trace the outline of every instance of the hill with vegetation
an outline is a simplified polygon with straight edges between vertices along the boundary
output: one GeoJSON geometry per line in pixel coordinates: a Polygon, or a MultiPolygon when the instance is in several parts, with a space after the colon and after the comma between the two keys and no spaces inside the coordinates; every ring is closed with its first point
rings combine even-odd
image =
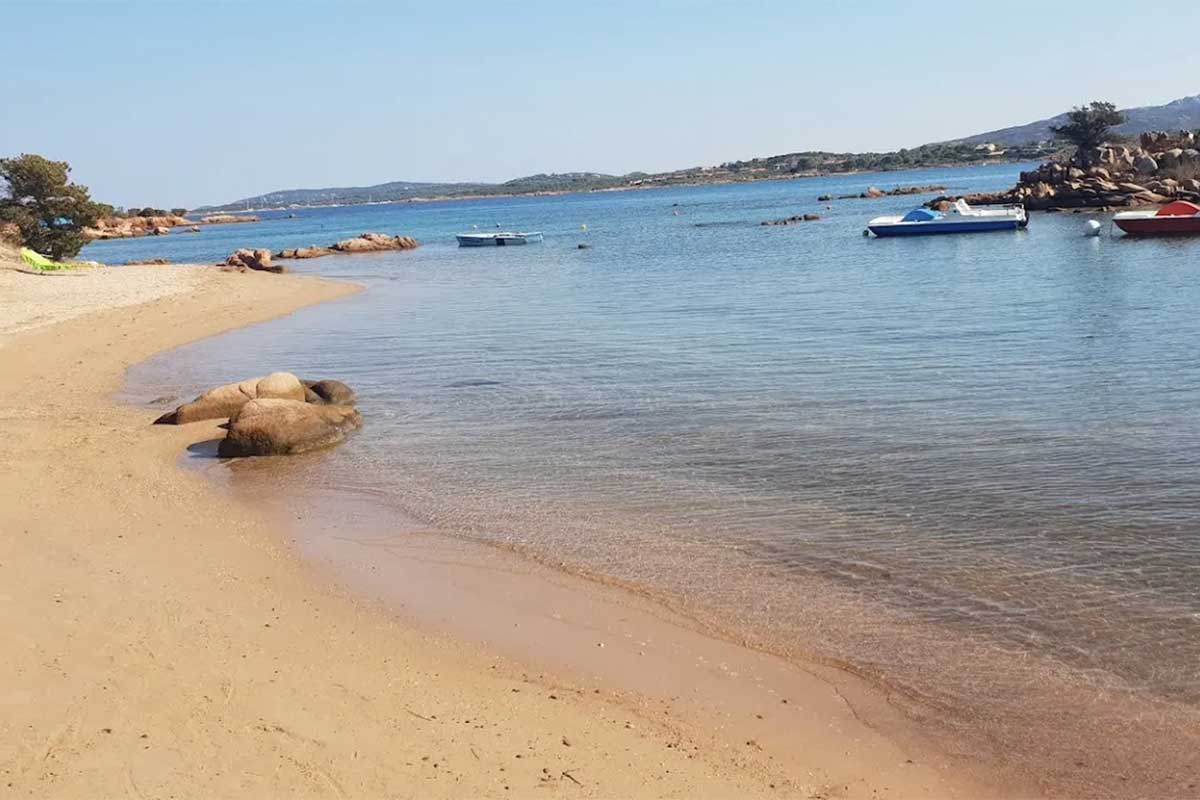
{"type": "MultiPolygon", "coordinates": [[[[1050,128],[1067,122],[1067,112],[1050,118],[944,142],[887,152],[843,153],[824,151],[803,151],[659,173],[636,172],[618,176],[589,172],[532,175],[500,183],[441,183],[396,181],[372,186],[285,190],[239,200],[224,205],[204,207],[197,211],[220,211],[391,202],[422,199],[607,190],[688,184],[723,183],[872,171],[886,171],[939,166],[962,166],[1001,161],[1015,162],[1043,159],[1064,149],[1050,128]]],[[[1113,129],[1114,133],[1128,137],[1151,131],[1200,130],[1200,94],[1159,105],[1124,109],[1125,122],[1113,129]]]]}
{"type": "Polygon", "coordinates": [[[222,205],[197,208],[197,212],[235,211],[410,201],[423,199],[538,194],[608,190],[691,184],[726,183],[867,171],[885,171],[937,166],[962,166],[989,162],[1033,160],[1054,152],[1055,147],[1044,145],[999,148],[962,143],[941,143],[883,153],[839,153],[823,151],[807,151],[658,173],[635,172],[620,176],[589,172],[538,174],[498,183],[441,183],[397,181],[369,186],[284,190],[242,199],[222,205]]]}
{"type": "MultiPolygon", "coordinates": [[[[1178,99],[1162,105],[1124,109],[1125,122],[1113,129],[1116,134],[1131,137],[1150,131],[1200,130],[1200,94],[1178,99]]],[[[1050,126],[1060,126],[1067,122],[1068,111],[1056,116],[1025,124],[982,133],[956,140],[952,142],[970,145],[992,143],[1003,146],[1049,141],[1055,138],[1050,126]]]]}

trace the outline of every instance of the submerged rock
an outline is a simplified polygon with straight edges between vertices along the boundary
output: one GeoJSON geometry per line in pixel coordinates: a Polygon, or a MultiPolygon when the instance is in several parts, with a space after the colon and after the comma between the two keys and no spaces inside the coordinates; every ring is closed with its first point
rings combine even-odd
{"type": "Polygon", "coordinates": [[[185,404],[155,420],[155,424],[170,424],[179,425],[203,420],[227,418],[233,415],[247,403],[256,399],[287,399],[303,402],[305,398],[305,387],[295,375],[285,372],[277,372],[266,376],[216,387],[205,392],[191,402],[185,404]]]}
{"type": "Polygon", "coordinates": [[[335,251],[330,248],[322,247],[311,245],[308,247],[285,249],[276,254],[275,257],[286,259],[306,259],[322,257],[330,255],[335,251]]]}
{"type": "Polygon", "coordinates": [[[803,222],[820,220],[820,215],[813,213],[806,213],[802,215],[796,215],[786,218],[774,220],[767,220],[760,223],[763,226],[783,226],[797,224],[803,222]]]}
{"type": "Polygon", "coordinates": [[[297,454],[329,446],[344,440],[349,433],[362,425],[361,415],[353,407],[342,405],[319,405],[296,400],[274,399],[258,399],[248,402],[230,419],[228,433],[218,446],[218,456],[231,457],[297,454]]]}

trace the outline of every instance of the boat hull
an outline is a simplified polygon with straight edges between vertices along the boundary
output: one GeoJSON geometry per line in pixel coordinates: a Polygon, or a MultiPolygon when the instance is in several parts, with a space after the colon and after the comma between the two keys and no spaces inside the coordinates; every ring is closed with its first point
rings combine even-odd
{"type": "Polygon", "coordinates": [[[1113,221],[1115,225],[1128,235],[1141,237],[1158,236],[1179,236],[1200,235],[1200,217],[1158,217],[1150,216],[1139,218],[1129,218],[1123,219],[1118,216],[1113,221]]]}
{"type": "Polygon", "coordinates": [[[483,247],[523,245],[533,242],[540,242],[544,239],[542,233],[531,233],[529,234],[460,234],[456,236],[459,246],[466,247],[483,247]]]}
{"type": "Polygon", "coordinates": [[[879,237],[891,237],[975,233],[1016,230],[1022,226],[1022,220],[1014,218],[1004,219],[975,219],[967,221],[950,221],[908,222],[873,224],[868,224],[868,231],[879,237]]]}

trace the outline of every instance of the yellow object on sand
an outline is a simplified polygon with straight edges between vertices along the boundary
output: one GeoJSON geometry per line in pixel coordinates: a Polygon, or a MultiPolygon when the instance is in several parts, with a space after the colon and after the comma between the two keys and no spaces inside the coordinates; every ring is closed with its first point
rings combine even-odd
{"type": "Polygon", "coordinates": [[[53,261],[43,256],[28,248],[22,247],[20,250],[20,254],[23,261],[32,268],[43,271],[53,271],[57,270],[70,269],[74,265],[53,261]]]}

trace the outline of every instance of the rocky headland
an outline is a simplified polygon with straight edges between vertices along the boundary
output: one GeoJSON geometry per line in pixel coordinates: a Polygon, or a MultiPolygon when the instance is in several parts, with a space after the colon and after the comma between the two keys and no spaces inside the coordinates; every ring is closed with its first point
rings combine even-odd
{"type": "MultiPolygon", "coordinates": [[[[1174,133],[1158,132],[1145,133],[1140,136],[1138,145],[1110,144],[1077,153],[1069,158],[1050,161],[1033,170],[1021,173],[1015,186],[1005,192],[972,194],[964,197],[971,204],[1022,204],[1029,210],[1098,209],[1162,204],[1177,199],[1200,201],[1200,152],[1193,132],[1182,131],[1174,133]]],[[[957,198],[942,196],[926,205],[940,208],[957,198]]]]}
{"type": "Polygon", "coordinates": [[[258,216],[223,214],[206,216],[197,221],[178,214],[150,216],[113,216],[100,218],[94,227],[84,228],[83,233],[89,240],[143,237],[144,236],[169,234],[175,227],[185,227],[194,232],[198,232],[200,225],[259,222],[258,216]]]}

